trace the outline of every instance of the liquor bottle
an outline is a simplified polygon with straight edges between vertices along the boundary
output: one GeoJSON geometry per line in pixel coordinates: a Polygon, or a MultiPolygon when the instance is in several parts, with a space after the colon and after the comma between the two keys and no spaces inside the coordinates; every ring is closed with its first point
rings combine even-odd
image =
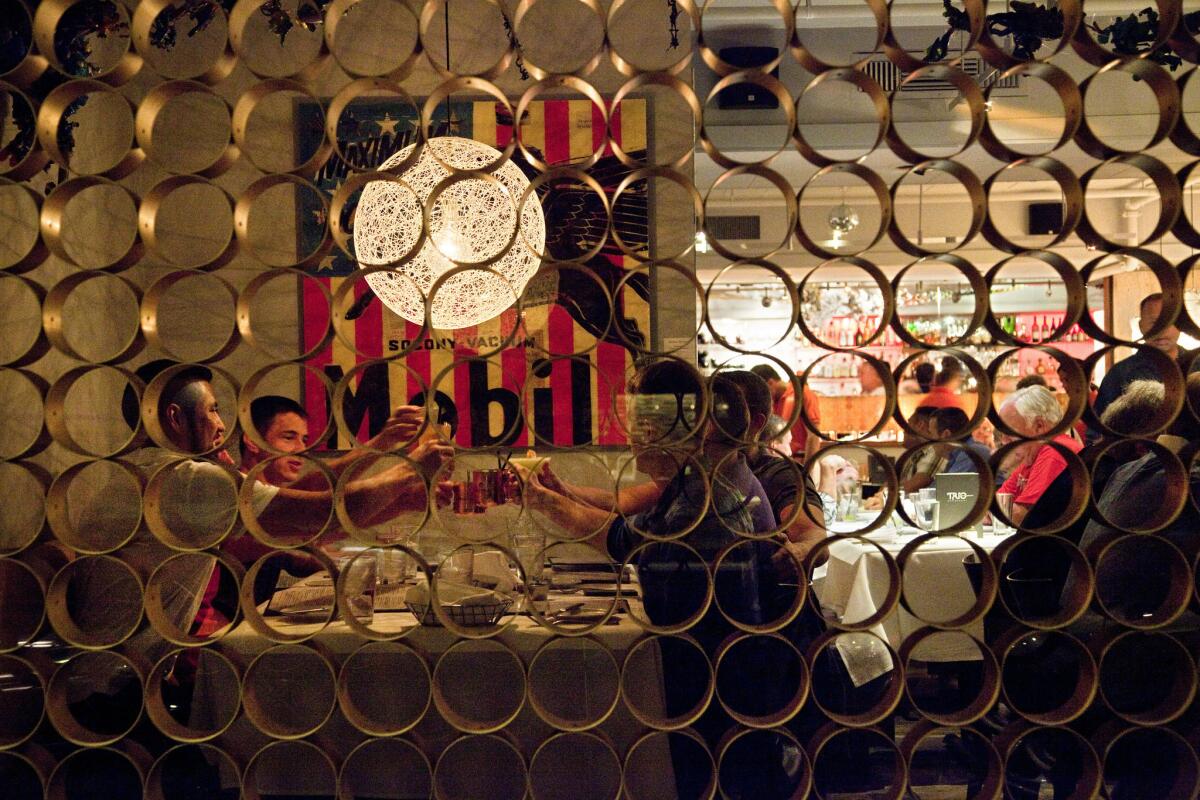
{"type": "Polygon", "coordinates": [[[853,345],[856,348],[861,348],[863,345],[865,340],[863,328],[863,324],[860,322],[855,328],[854,332],[853,345]]]}
{"type": "Polygon", "coordinates": [[[1035,371],[1037,375],[1042,375],[1046,374],[1046,368],[1043,360],[1040,356],[1037,362],[1035,371]]]}
{"type": "Polygon", "coordinates": [[[1017,322],[1015,337],[1023,341],[1029,341],[1029,331],[1025,321],[1022,319],[1017,322]]]}

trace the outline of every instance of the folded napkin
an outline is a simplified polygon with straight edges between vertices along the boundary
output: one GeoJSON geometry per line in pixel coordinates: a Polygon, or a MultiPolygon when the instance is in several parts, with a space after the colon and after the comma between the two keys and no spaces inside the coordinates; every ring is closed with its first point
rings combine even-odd
{"type": "MultiPolygon", "coordinates": [[[[509,599],[507,596],[498,592],[469,585],[445,581],[439,581],[437,590],[439,603],[443,606],[461,606],[494,605],[509,599]]],[[[415,606],[428,606],[430,602],[428,583],[421,581],[408,589],[406,595],[406,602],[415,606]]]]}
{"type": "Polygon", "coordinates": [[[493,550],[478,552],[473,554],[472,580],[477,584],[489,587],[500,593],[510,593],[515,590],[517,583],[517,577],[508,567],[508,559],[502,552],[493,550]]]}

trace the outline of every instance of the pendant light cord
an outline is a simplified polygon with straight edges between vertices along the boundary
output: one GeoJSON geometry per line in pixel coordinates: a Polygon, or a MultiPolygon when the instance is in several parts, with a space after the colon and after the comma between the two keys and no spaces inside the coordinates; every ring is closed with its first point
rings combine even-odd
{"type": "MultiPolygon", "coordinates": [[[[447,72],[451,71],[450,18],[449,9],[449,4],[450,0],[444,0],[445,43],[447,63],[447,72]]],[[[451,95],[448,93],[445,100],[446,130],[446,135],[451,135],[451,95]]]]}

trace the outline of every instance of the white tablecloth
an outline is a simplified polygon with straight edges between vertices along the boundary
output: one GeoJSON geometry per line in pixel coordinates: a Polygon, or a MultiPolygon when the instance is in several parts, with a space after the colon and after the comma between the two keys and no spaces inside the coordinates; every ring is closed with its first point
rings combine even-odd
{"type": "MultiPolygon", "coordinates": [[[[898,652],[906,637],[932,622],[944,623],[968,611],[976,599],[962,561],[974,551],[959,536],[946,536],[922,545],[910,558],[901,577],[906,602],[917,616],[900,607],[868,630],[879,640],[867,636],[841,637],[836,644],[856,686],[888,672],[894,665],[881,640],[898,652]]],[[[848,624],[865,620],[881,608],[888,592],[889,574],[884,556],[873,546],[858,539],[845,538],[831,544],[823,576],[815,576],[813,585],[826,615],[848,624]]],[[[914,659],[926,661],[972,661],[982,657],[977,647],[966,637],[952,632],[937,634],[922,642],[911,655],[914,659]]],[[[866,538],[878,543],[893,559],[915,537],[890,528],[866,534],[866,538]]],[[[1011,530],[999,535],[989,532],[980,538],[972,531],[962,534],[989,553],[1011,534],[1011,530]]],[[[832,533],[847,533],[862,527],[862,523],[833,523],[832,533]]],[[[961,631],[982,640],[983,628],[981,619],[961,631]]]]}
{"type": "MultiPolygon", "coordinates": [[[[420,626],[408,612],[377,613],[373,627],[381,631],[413,629],[400,640],[423,656],[432,670],[442,652],[461,639],[445,628],[420,626]]],[[[556,635],[529,617],[518,615],[496,639],[517,654],[527,669],[534,654],[556,635]]],[[[526,700],[516,718],[500,734],[518,747],[527,764],[538,747],[557,732],[538,717],[526,700]]],[[[440,754],[460,736],[431,704],[420,723],[403,738],[413,741],[435,765],[440,754]]],[[[632,715],[623,697],[611,714],[594,731],[609,742],[622,760],[646,728],[632,715]]],[[[625,615],[619,615],[619,624],[599,626],[589,637],[610,651],[620,666],[633,644],[649,635],[625,615]]],[[[271,739],[252,725],[243,713],[233,727],[219,738],[218,743],[242,763],[271,739]]],[[[312,737],[341,758],[367,737],[351,726],[337,707],[328,722],[312,737]]],[[[313,639],[333,657],[335,669],[365,641],[338,620],[322,630],[313,639]]],[[[671,798],[675,796],[674,774],[665,742],[656,742],[646,746],[655,766],[649,779],[656,797],[671,798]]],[[[221,648],[230,654],[236,653],[243,664],[273,645],[243,623],[222,640],[221,648]]],[[[302,771],[285,771],[259,776],[260,787],[283,793],[309,793],[312,789],[302,771]]],[[[661,661],[656,669],[642,678],[649,683],[645,695],[664,704],[661,661]]],[[[576,688],[579,702],[588,707],[610,701],[593,698],[586,681],[576,688]]],[[[487,655],[477,657],[477,679],[485,683],[492,672],[487,655]]],[[[380,676],[379,691],[403,692],[406,688],[380,676]]],[[[290,634],[315,630],[320,626],[297,624],[285,626],[290,634]]],[[[556,776],[543,776],[542,787],[552,786],[556,776]]],[[[481,764],[479,769],[486,771],[489,765],[481,764]]]]}

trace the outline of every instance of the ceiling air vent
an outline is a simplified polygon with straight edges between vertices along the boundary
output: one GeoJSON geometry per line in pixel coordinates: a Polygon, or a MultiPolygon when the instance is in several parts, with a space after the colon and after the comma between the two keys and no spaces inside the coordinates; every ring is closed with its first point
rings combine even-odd
{"type": "MultiPolygon", "coordinates": [[[[951,97],[958,93],[956,88],[948,82],[934,78],[919,78],[901,86],[908,73],[903,72],[883,56],[876,54],[865,64],[865,72],[878,83],[886,93],[898,89],[901,96],[951,97]]],[[[990,67],[977,54],[969,54],[957,65],[960,70],[973,79],[983,90],[991,87],[995,90],[1015,90],[1019,88],[1018,78],[1014,75],[999,81],[1001,72],[990,67]]]]}
{"type": "Polygon", "coordinates": [[[760,217],[756,215],[746,215],[742,216],[706,216],[706,229],[710,235],[721,241],[736,240],[758,240],[760,236],[760,217]]]}

